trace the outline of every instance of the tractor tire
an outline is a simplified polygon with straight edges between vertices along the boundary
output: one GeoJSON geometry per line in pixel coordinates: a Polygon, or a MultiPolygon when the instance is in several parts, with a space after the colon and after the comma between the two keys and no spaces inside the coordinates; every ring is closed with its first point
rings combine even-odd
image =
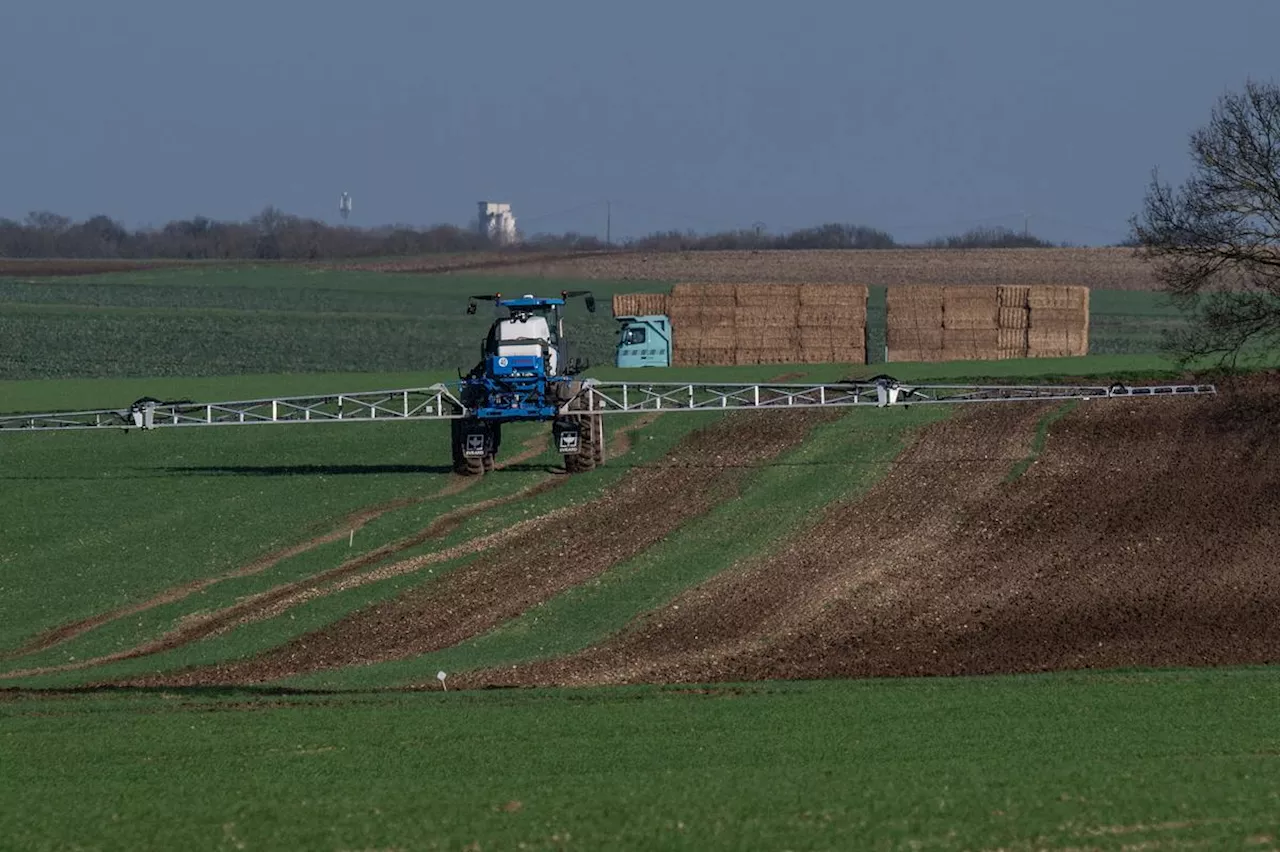
{"type": "Polygon", "coordinates": [[[496,467],[496,454],[492,453],[485,455],[481,460],[482,462],[483,472],[489,473],[494,471],[496,467]]]}
{"type": "Polygon", "coordinates": [[[467,457],[463,455],[465,439],[464,426],[462,420],[451,420],[451,435],[453,466],[455,473],[465,476],[471,476],[482,475],[485,471],[485,458],[467,457]]]}
{"type": "Polygon", "coordinates": [[[596,467],[597,443],[591,421],[596,418],[592,418],[585,416],[578,416],[580,432],[579,453],[564,456],[566,469],[569,473],[582,473],[589,472],[596,467]]]}

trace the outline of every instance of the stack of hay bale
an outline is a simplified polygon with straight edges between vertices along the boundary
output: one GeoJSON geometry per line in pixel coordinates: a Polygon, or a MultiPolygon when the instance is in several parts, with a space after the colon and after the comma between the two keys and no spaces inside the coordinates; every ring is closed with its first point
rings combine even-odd
{"type": "Polygon", "coordinates": [[[709,284],[697,285],[679,284],[674,287],[668,300],[668,313],[673,329],[673,343],[672,364],[676,366],[691,366],[701,364],[733,364],[735,345],[736,286],[732,284],[709,284]],[[695,335],[681,330],[696,330],[695,335]]]}
{"type": "Polygon", "coordinates": [[[1064,357],[1088,354],[1088,288],[1071,286],[905,286],[886,289],[886,335],[889,361],[926,361],[981,360],[1033,357],[1064,357]]]}
{"type": "Polygon", "coordinates": [[[946,286],[942,288],[943,318],[943,335],[942,360],[992,360],[998,357],[999,309],[996,288],[975,286],[946,286]]]}
{"type": "Polygon", "coordinates": [[[1028,303],[1031,286],[1001,286],[996,288],[999,307],[999,357],[1003,359],[1024,358],[1028,356],[1027,330],[1029,323],[1029,312],[1028,303]]]}
{"type": "Polygon", "coordinates": [[[802,284],[797,287],[799,304],[797,315],[799,363],[866,363],[866,334],[868,287],[856,285],[836,285],[802,284]]]}
{"type": "Polygon", "coordinates": [[[663,293],[643,293],[641,294],[615,294],[612,299],[613,313],[614,317],[634,316],[668,315],[668,295],[663,293]]]}
{"type": "Polygon", "coordinates": [[[1086,355],[1088,351],[1089,313],[1089,288],[1081,286],[1038,286],[1029,288],[1027,341],[1029,357],[1069,357],[1086,355]]]}
{"type": "Polygon", "coordinates": [[[866,363],[865,340],[867,287],[861,286],[773,284],[677,284],[666,303],[673,327],[674,344],[673,365],[705,365],[844,362],[866,363]]]}
{"type": "Polygon", "coordinates": [[[799,330],[797,325],[799,308],[798,287],[790,285],[760,284],[736,284],[734,364],[796,363],[799,357],[799,330]]]}
{"type": "Polygon", "coordinates": [[[888,361],[943,361],[944,330],[943,325],[944,313],[943,288],[935,286],[900,286],[886,288],[886,340],[888,361]]]}

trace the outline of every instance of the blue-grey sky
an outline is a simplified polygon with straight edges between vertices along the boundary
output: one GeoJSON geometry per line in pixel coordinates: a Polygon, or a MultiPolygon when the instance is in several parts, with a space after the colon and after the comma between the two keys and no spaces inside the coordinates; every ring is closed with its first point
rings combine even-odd
{"type": "Polygon", "coordinates": [[[1280,3],[1275,0],[941,0],[609,3],[604,0],[441,2],[437,0],[224,0],[199,4],[166,0],[14,0],[0,17],[0,216],[17,218],[41,208],[78,218],[104,212],[134,227],[195,215],[244,220],[267,205],[336,222],[338,194],[349,190],[356,201],[352,224],[467,222],[480,199],[510,201],[525,232],[575,230],[604,235],[605,199],[611,199],[615,237],[671,228],[707,231],[762,223],[776,232],[835,220],[873,225],[911,242],[981,224],[1020,228],[1025,210],[1034,233],[1055,240],[1099,245],[1122,238],[1154,165],[1175,182],[1187,172],[1186,135],[1206,120],[1217,97],[1248,79],[1275,80],[1280,3]]]}

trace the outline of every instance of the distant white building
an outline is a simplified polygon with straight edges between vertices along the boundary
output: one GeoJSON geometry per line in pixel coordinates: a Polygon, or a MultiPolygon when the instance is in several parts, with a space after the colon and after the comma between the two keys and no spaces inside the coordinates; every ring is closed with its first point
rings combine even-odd
{"type": "Polygon", "coordinates": [[[478,220],[480,233],[497,245],[506,245],[517,241],[516,221],[509,203],[483,201],[479,203],[479,216],[478,220]]]}

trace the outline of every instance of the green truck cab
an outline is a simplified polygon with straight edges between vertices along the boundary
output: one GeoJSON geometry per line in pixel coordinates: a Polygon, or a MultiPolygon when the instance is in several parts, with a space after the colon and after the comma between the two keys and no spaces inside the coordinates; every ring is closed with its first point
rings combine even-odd
{"type": "Polygon", "coordinates": [[[616,367],[670,367],[672,350],[672,329],[669,317],[662,315],[616,317],[620,325],[616,354],[616,367]]]}

